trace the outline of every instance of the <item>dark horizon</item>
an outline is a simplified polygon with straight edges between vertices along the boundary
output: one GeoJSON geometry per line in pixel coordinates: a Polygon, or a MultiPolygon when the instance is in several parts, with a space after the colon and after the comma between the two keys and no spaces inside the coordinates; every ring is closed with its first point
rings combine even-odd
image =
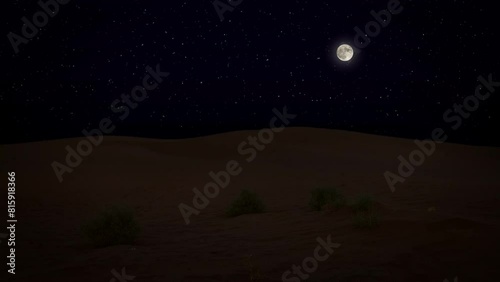
{"type": "MultiPolygon", "coordinates": [[[[134,128],[128,128],[124,130],[117,128],[113,134],[104,135],[104,136],[125,137],[133,137],[151,139],[178,140],[208,136],[241,131],[255,131],[266,127],[252,127],[242,128],[232,127],[220,128],[217,130],[201,128],[195,129],[191,128],[182,130],[177,129],[176,131],[134,128]],[[130,134],[126,132],[138,132],[135,134],[130,134]]],[[[420,135],[415,135],[414,129],[408,129],[404,134],[402,129],[398,130],[394,130],[391,132],[398,132],[397,134],[384,131],[378,128],[361,130],[349,128],[329,128],[325,127],[301,125],[297,123],[286,128],[306,128],[347,131],[348,132],[374,135],[384,137],[389,137],[400,138],[410,140],[420,140],[431,139],[432,129],[429,129],[427,135],[425,133],[426,129],[422,128],[420,135]]],[[[500,147],[500,135],[486,134],[482,131],[476,131],[477,135],[473,133],[469,136],[456,136],[452,130],[446,143],[458,144],[476,146],[500,147]]],[[[84,134],[66,135],[62,135],[55,133],[48,138],[42,139],[22,139],[6,141],[4,137],[2,145],[16,144],[36,142],[51,141],[74,138],[85,138],[84,134]]]]}

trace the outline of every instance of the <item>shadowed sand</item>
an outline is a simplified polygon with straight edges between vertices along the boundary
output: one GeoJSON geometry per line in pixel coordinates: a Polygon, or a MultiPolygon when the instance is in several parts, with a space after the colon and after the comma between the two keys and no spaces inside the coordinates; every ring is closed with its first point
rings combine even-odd
{"type": "MultiPolygon", "coordinates": [[[[126,268],[127,274],[136,276],[135,281],[250,281],[250,262],[262,273],[262,281],[281,281],[282,273],[312,254],[317,244],[316,237],[326,238],[330,233],[333,241],[342,244],[327,261],[320,262],[317,270],[308,281],[441,281],[459,276],[459,281],[494,281],[500,279],[500,149],[449,144],[439,145],[437,151],[405,183],[396,185],[396,192],[391,192],[383,175],[386,170],[397,171],[399,154],[406,156],[417,147],[410,140],[323,129],[287,128],[249,164],[238,152],[237,146],[257,131],[235,132],[199,138],[173,141],[109,136],[73,173],[64,175],[64,183],[59,183],[51,167],[53,160],[63,162],[68,144],[74,147],[80,138],[2,146],[2,172],[15,171],[17,192],[17,264],[15,281],[108,282],[113,278],[110,270],[126,268]],[[82,222],[96,211],[117,203],[125,203],[136,209],[142,232],[136,245],[93,249],[85,241],[80,230],[82,222]],[[323,186],[337,187],[350,201],[361,195],[373,195],[381,218],[380,227],[367,230],[355,229],[349,208],[334,212],[312,212],[308,206],[310,189],[323,186]],[[224,169],[230,159],[238,160],[243,170],[198,216],[192,216],[190,225],[186,226],[177,206],[182,202],[191,205],[194,187],[201,189],[210,179],[207,173],[224,169]],[[244,188],[256,191],[267,206],[267,213],[226,218],[223,212],[244,188]]],[[[1,242],[3,262],[7,254],[6,244],[1,242]]],[[[4,199],[0,206],[6,209],[4,199]]]]}

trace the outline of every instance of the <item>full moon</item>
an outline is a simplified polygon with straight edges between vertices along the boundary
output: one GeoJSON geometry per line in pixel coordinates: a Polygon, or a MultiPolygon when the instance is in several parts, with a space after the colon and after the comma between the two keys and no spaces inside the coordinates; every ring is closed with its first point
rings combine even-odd
{"type": "Polygon", "coordinates": [[[350,45],[346,44],[343,44],[339,46],[337,50],[337,58],[344,62],[349,61],[353,58],[354,54],[354,50],[353,49],[350,45]]]}

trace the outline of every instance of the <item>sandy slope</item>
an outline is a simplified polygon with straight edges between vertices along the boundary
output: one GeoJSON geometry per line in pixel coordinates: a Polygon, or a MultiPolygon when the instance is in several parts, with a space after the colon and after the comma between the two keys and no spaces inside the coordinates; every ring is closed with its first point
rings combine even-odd
{"type": "MultiPolygon", "coordinates": [[[[108,137],[73,173],[66,175],[63,183],[59,183],[50,165],[53,160],[63,161],[65,155],[64,146],[75,143],[80,139],[72,139],[2,146],[2,172],[17,171],[18,245],[17,278],[1,281],[111,281],[111,270],[125,267],[128,274],[136,276],[135,281],[250,281],[250,263],[264,275],[263,281],[281,281],[282,273],[312,254],[317,244],[316,237],[326,238],[329,234],[342,246],[313,273],[309,281],[441,281],[458,276],[460,281],[495,281],[500,279],[500,149],[446,144],[440,145],[436,153],[403,184],[398,184],[395,193],[391,192],[383,176],[386,170],[396,171],[400,154],[407,156],[416,146],[408,140],[329,130],[298,128],[289,128],[276,136],[274,141],[249,164],[237,151],[238,144],[257,132],[237,132],[186,140],[170,141],[117,137],[108,137]],[[137,209],[143,232],[137,245],[93,249],[86,244],[79,229],[83,220],[101,208],[116,203],[125,203],[137,209]],[[380,228],[361,230],[354,228],[349,208],[332,213],[310,211],[308,204],[310,190],[319,186],[336,186],[350,199],[365,194],[374,195],[382,220],[380,228]],[[193,187],[202,188],[210,179],[207,172],[223,170],[230,159],[239,161],[243,170],[198,216],[192,216],[190,226],[185,225],[178,208],[180,202],[191,204],[193,187]],[[268,213],[227,218],[222,213],[244,187],[256,191],[268,207],[268,213]]],[[[0,249],[4,262],[7,253],[6,244],[2,242],[0,249]]],[[[5,201],[1,201],[0,206],[5,211],[5,201]]]]}

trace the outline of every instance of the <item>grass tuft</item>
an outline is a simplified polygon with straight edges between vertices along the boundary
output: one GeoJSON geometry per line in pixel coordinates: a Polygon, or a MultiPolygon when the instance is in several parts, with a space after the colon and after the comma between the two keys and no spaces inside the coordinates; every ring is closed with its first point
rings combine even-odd
{"type": "Polygon", "coordinates": [[[229,208],[226,213],[228,217],[234,217],[245,214],[261,213],[265,211],[265,206],[256,193],[248,190],[243,190],[237,199],[233,202],[229,208]]]}
{"type": "Polygon", "coordinates": [[[108,246],[134,243],[138,237],[140,232],[140,227],[134,216],[134,211],[129,208],[121,206],[115,206],[101,212],[93,219],[89,221],[82,226],[83,233],[90,243],[96,247],[104,247],[108,246]]]}
{"type": "Polygon", "coordinates": [[[376,227],[379,225],[379,220],[378,216],[374,213],[370,211],[371,212],[357,212],[355,215],[354,219],[354,223],[355,227],[360,228],[364,228],[368,229],[376,227]]]}
{"type": "Polygon", "coordinates": [[[362,196],[357,199],[357,201],[351,206],[355,214],[354,219],[354,225],[358,228],[364,228],[368,229],[376,227],[379,225],[379,219],[378,215],[374,212],[374,202],[371,196],[362,196]]]}
{"type": "Polygon", "coordinates": [[[312,209],[316,211],[320,211],[325,209],[332,210],[336,210],[345,206],[346,201],[343,195],[338,192],[335,188],[318,188],[311,191],[311,197],[309,205],[312,209]]]}

